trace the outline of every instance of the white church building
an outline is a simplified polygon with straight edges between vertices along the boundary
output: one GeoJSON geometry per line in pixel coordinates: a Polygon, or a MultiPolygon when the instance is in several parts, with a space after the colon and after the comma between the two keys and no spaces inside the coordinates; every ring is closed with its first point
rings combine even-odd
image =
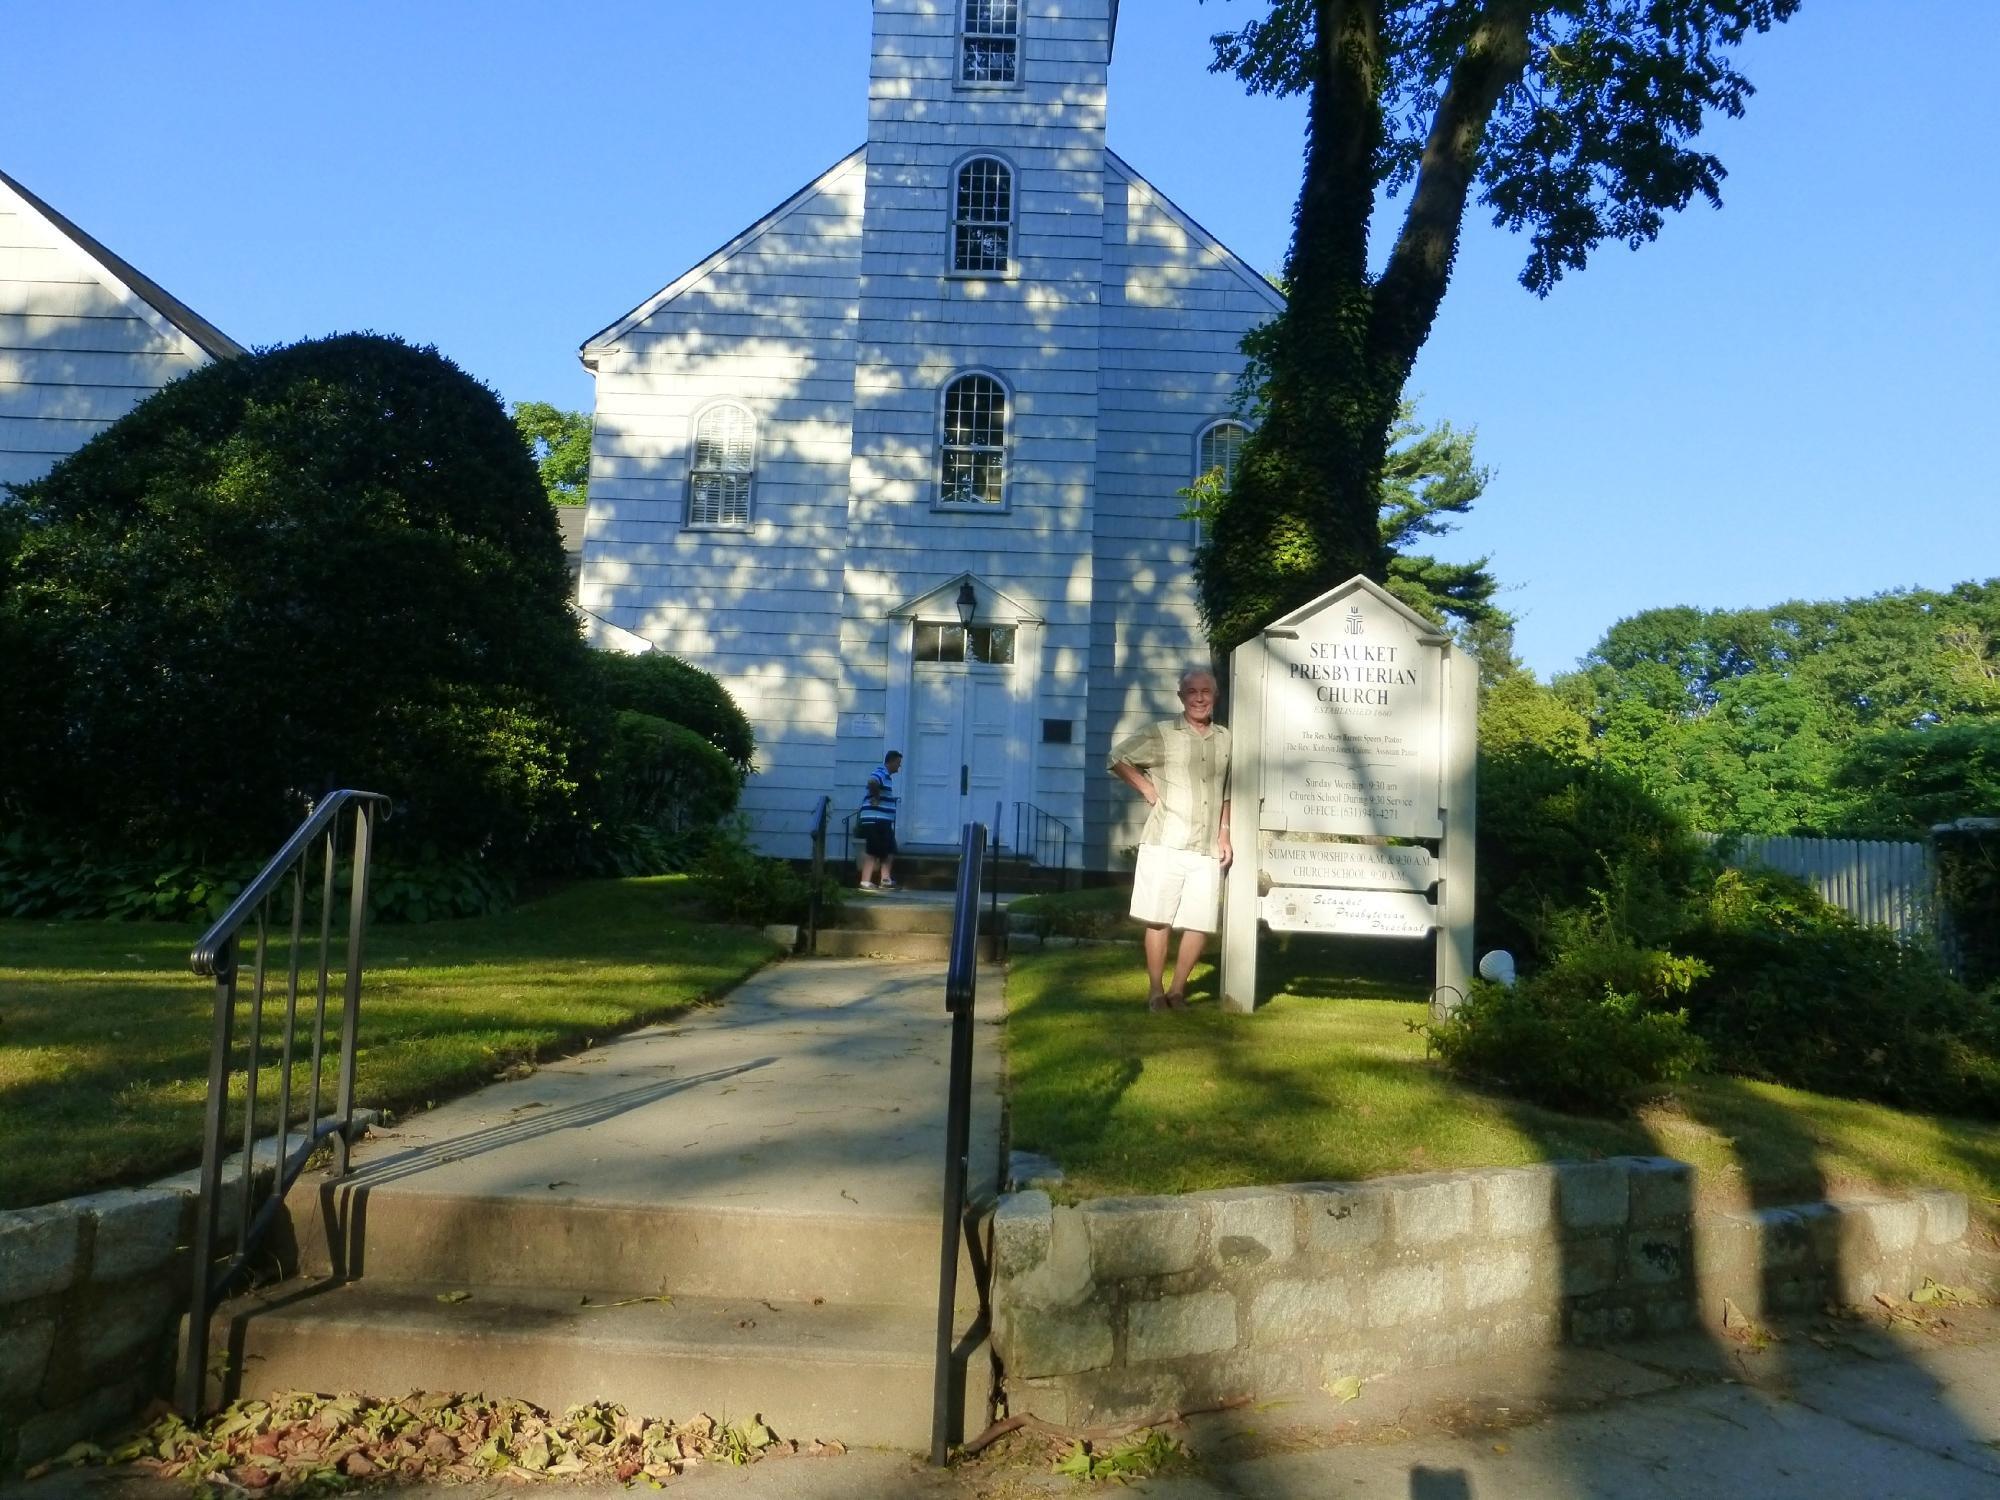
{"type": "Polygon", "coordinates": [[[968,819],[1067,832],[1070,864],[1107,869],[1136,837],[1143,810],[1102,771],[1110,744],[1142,722],[1174,713],[1178,670],[1207,657],[1190,570],[1196,531],[1180,493],[1200,473],[1231,462],[1244,431],[1233,411],[1242,336],[1282,306],[1275,289],[1105,146],[1107,81],[1116,29],[1117,0],[874,0],[867,142],[581,348],[596,383],[596,430],[580,600],[603,638],[635,636],[715,673],[752,718],[760,748],[743,804],[760,848],[798,857],[819,795],[850,813],[885,750],[905,752],[899,837],[905,847],[951,846],[968,819]]]}

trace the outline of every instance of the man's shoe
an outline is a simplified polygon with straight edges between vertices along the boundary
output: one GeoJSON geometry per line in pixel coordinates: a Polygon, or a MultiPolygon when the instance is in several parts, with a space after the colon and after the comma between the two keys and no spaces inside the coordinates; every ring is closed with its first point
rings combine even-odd
{"type": "Polygon", "coordinates": [[[878,888],[875,884],[868,882],[861,882],[857,888],[861,893],[873,894],[877,893],[878,888]]]}
{"type": "Polygon", "coordinates": [[[898,883],[893,881],[882,881],[877,888],[880,892],[898,892],[904,888],[898,883]]]}
{"type": "Polygon", "coordinates": [[[1185,991],[1168,990],[1164,997],[1168,1008],[1177,1011],[1186,1011],[1190,1007],[1185,991]]]}
{"type": "Polygon", "coordinates": [[[1156,1013],[1161,1013],[1169,1010],[1169,998],[1164,994],[1157,994],[1149,997],[1147,1007],[1149,1012],[1156,1013]]]}

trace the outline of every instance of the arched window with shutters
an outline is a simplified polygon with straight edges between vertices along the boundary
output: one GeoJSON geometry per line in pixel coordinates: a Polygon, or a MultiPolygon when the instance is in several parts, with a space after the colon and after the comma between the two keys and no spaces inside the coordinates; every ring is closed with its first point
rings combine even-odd
{"type": "MultiPolygon", "coordinates": [[[[1249,430],[1242,422],[1225,419],[1208,424],[1197,434],[1193,479],[1197,487],[1212,476],[1217,476],[1225,489],[1234,480],[1241,450],[1249,430]]],[[[1197,543],[1203,535],[1201,522],[1196,520],[1194,533],[1197,543]]]]}
{"type": "Polygon", "coordinates": [[[1013,173],[1005,162],[990,156],[978,156],[961,163],[956,172],[953,201],[953,273],[975,275],[1005,275],[1010,271],[1014,200],[1013,173]]]}
{"type": "Polygon", "coordinates": [[[719,403],[702,411],[695,421],[686,525],[693,528],[747,529],[750,524],[755,457],[755,423],[745,407],[732,403],[719,403]]]}
{"type": "Polygon", "coordinates": [[[1204,428],[1198,436],[1194,476],[1197,481],[1219,470],[1222,483],[1226,486],[1233,481],[1240,452],[1249,430],[1244,424],[1231,420],[1220,420],[1204,428]]]}
{"type": "Polygon", "coordinates": [[[989,374],[974,372],[951,380],[944,390],[940,455],[938,500],[939,506],[997,508],[1005,504],[1006,433],[1008,394],[1001,382],[989,374]]]}

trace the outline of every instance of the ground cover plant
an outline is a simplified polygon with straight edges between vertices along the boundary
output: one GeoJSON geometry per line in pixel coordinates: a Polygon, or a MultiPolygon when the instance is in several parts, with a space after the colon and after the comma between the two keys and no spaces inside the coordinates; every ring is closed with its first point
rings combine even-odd
{"type": "Polygon", "coordinates": [[[1426,1055],[1424,987],[1405,978],[1312,978],[1341,971],[1316,953],[1280,952],[1275,997],[1252,1018],[1223,1013],[1213,1003],[1213,971],[1197,970],[1194,1009],[1181,1015],[1146,1015],[1136,948],[1121,943],[1016,956],[1007,980],[1007,1058],[1013,1143],[1051,1156],[1064,1168],[1063,1196],[1073,1199],[1321,1180],[1632,1153],[1669,1155],[1696,1166],[1706,1201],[1717,1204],[1802,1202],[1838,1189],[1936,1184],[1961,1189],[1977,1202],[2000,1203],[2000,1124],[1909,1112],[1743,1078],[1695,1073],[1672,1093],[1619,1118],[1569,1113],[1464,1082],[1426,1055]]]}
{"type": "MultiPolygon", "coordinates": [[[[370,929],[356,1096],[362,1104],[405,1110],[484,1082],[509,1066],[578,1046],[715,996],[774,955],[774,945],[757,931],[713,925],[701,912],[684,878],[579,882],[499,916],[370,929]]],[[[187,971],[191,930],[174,924],[0,921],[0,1139],[20,1146],[0,1154],[0,1208],[23,1206],[192,1165],[199,1143],[213,990],[187,971]]]]}

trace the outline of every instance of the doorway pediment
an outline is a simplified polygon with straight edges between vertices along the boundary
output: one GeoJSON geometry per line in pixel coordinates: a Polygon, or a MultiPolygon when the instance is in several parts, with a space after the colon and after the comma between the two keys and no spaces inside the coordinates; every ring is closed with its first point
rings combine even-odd
{"type": "Polygon", "coordinates": [[[976,619],[982,623],[1016,624],[1041,623],[1043,617],[1031,607],[1023,604],[977,573],[966,570],[896,605],[887,611],[887,618],[957,620],[957,601],[962,586],[968,582],[972,585],[976,601],[976,619]]]}

